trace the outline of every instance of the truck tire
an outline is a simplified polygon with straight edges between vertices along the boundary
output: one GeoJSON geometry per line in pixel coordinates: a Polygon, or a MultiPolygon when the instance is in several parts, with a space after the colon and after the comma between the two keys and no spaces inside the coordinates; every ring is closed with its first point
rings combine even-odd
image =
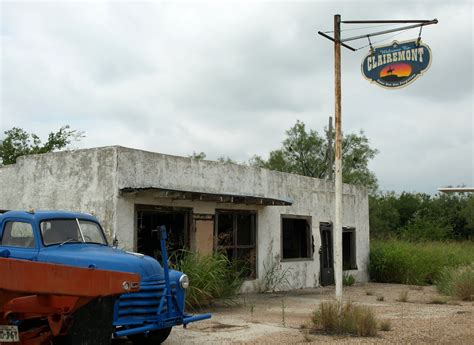
{"type": "Polygon", "coordinates": [[[76,311],[72,316],[72,326],[67,330],[67,335],[54,338],[52,344],[55,345],[107,345],[111,343],[111,338],[113,331],[113,310],[116,297],[112,296],[110,297],[98,298],[90,302],[76,311]]]}
{"type": "Polygon", "coordinates": [[[128,339],[135,345],[155,345],[163,343],[168,337],[172,329],[171,327],[167,328],[149,332],[148,333],[147,335],[143,334],[139,334],[128,336],[128,339]]]}

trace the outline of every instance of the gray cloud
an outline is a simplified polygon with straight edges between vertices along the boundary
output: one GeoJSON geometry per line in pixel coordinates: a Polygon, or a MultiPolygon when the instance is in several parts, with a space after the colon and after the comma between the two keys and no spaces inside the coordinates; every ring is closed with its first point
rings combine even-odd
{"type": "MultiPolygon", "coordinates": [[[[448,184],[473,184],[473,90],[472,3],[463,1],[452,4],[431,1],[325,2],[243,2],[167,3],[1,3],[0,126],[2,130],[18,126],[42,135],[65,124],[86,132],[86,138],[77,146],[86,147],[116,144],[186,156],[194,151],[205,151],[209,158],[229,156],[239,161],[247,160],[254,154],[265,155],[280,145],[286,131],[298,118],[312,128],[322,130],[333,111],[333,44],[315,33],[319,30],[332,30],[332,15],[339,12],[346,19],[401,18],[439,18],[440,24],[423,29],[422,39],[432,48],[434,57],[431,69],[416,82],[402,90],[384,90],[364,80],[360,72],[360,64],[368,48],[353,53],[343,49],[343,126],[346,133],[363,129],[380,154],[371,164],[383,189],[416,190],[434,193],[437,187],[448,184]]],[[[419,31],[412,30],[391,39],[403,40],[416,37],[419,31]]],[[[368,42],[361,40],[351,44],[360,48],[368,42]]],[[[345,38],[361,31],[343,31],[345,38]]]]}

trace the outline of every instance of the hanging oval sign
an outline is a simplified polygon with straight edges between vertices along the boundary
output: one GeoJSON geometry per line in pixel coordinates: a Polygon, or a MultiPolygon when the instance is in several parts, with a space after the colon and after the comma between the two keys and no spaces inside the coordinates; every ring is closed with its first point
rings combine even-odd
{"type": "Polygon", "coordinates": [[[386,88],[400,88],[406,86],[411,83],[424,73],[431,65],[432,56],[430,47],[418,40],[402,42],[394,41],[389,45],[374,47],[364,59],[361,67],[362,73],[366,79],[379,85],[386,88]]]}

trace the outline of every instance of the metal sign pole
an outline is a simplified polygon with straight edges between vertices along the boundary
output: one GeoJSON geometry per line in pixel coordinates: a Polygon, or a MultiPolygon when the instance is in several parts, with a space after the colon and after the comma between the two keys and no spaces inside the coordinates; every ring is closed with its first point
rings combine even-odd
{"type": "Polygon", "coordinates": [[[341,21],[340,15],[334,15],[334,38],[329,36],[325,32],[318,31],[318,34],[334,42],[335,78],[335,162],[335,209],[333,235],[333,246],[334,258],[333,263],[334,267],[335,289],[335,295],[338,301],[342,301],[343,270],[342,263],[342,199],[343,195],[342,186],[342,126],[341,95],[341,46],[353,51],[358,50],[342,42],[345,42],[385,34],[438,23],[438,19],[428,20],[369,20],[341,21]],[[341,23],[348,24],[373,24],[382,23],[386,24],[417,23],[413,25],[347,38],[341,40],[341,23]]]}
{"type": "Polygon", "coordinates": [[[341,119],[342,115],[341,106],[341,55],[340,26],[341,20],[340,15],[334,15],[334,46],[335,68],[335,219],[333,231],[334,264],[335,284],[335,291],[336,299],[342,301],[342,282],[343,278],[342,271],[342,127],[342,123],[341,119]]]}

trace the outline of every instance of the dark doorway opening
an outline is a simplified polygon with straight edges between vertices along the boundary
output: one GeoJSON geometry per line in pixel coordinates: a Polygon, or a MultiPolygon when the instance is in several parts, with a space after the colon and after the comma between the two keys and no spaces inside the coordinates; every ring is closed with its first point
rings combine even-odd
{"type": "Polygon", "coordinates": [[[343,267],[344,270],[352,270],[357,269],[356,256],[356,237],[355,228],[347,227],[343,227],[342,242],[343,267]]]}
{"type": "Polygon", "coordinates": [[[334,285],[334,276],[333,253],[333,247],[332,230],[333,228],[331,223],[320,223],[321,246],[320,251],[320,281],[322,286],[330,285],[334,285]]]}
{"type": "Polygon", "coordinates": [[[161,251],[157,228],[163,225],[166,227],[168,239],[167,246],[168,255],[172,258],[178,254],[180,250],[189,248],[189,232],[192,209],[164,207],[143,205],[136,205],[136,212],[137,242],[137,252],[154,257],[161,262],[161,251]]]}

